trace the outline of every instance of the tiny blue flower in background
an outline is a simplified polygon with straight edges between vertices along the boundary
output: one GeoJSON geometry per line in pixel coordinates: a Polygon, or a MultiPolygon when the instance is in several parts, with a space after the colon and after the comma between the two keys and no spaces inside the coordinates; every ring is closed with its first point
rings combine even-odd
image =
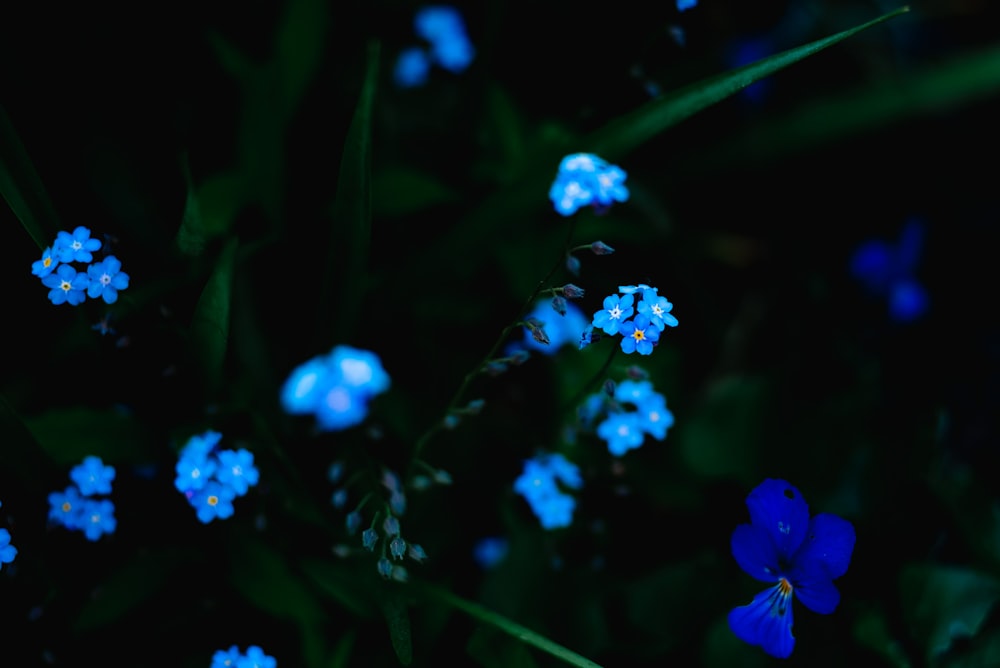
{"type": "Polygon", "coordinates": [[[17,550],[11,543],[11,536],[8,530],[4,528],[0,528],[0,568],[4,564],[10,563],[16,558],[17,550]]]}
{"type": "Polygon", "coordinates": [[[639,416],[633,412],[611,413],[598,427],[596,431],[597,435],[606,441],[610,453],[615,456],[622,456],[627,451],[641,446],[646,436],[639,416]]]}
{"type": "Polygon", "coordinates": [[[648,434],[657,440],[665,440],[668,430],[674,423],[674,416],[667,407],[665,397],[654,390],[652,383],[648,380],[634,380],[633,376],[614,385],[611,402],[604,392],[593,394],[586,398],[578,409],[579,425],[588,430],[603,416],[595,431],[597,436],[606,442],[610,454],[619,458],[630,450],[640,447],[648,434]]]}
{"type": "Polygon", "coordinates": [[[679,11],[685,11],[693,8],[698,5],[697,0],[676,0],[676,6],[679,11]]]}
{"type": "Polygon", "coordinates": [[[115,477],[115,470],[113,466],[105,466],[101,458],[94,456],[86,456],[82,463],[70,470],[70,478],[75,483],[81,495],[86,496],[91,496],[95,494],[111,494],[111,484],[115,477]]]}
{"type": "Polygon", "coordinates": [[[276,668],[276,659],[265,654],[260,646],[249,646],[245,655],[241,653],[235,644],[227,650],[216,651],[212,658],[211,668],[276,668]]]}
{"type": "Polygon", "coordinates": [[[84,507],[83,498],[75,486],[71,486],[60,492],[53,492],[49,494],[48,499],[50,508],[48,516],[49,520],[61,525],[68,529],[73,530],[80,528],[82,515],[84,507]]]}
{"type": "Polygon", "coordinates": [[[237,665],[237,661],[242,657],[241,653],[236,645],[232,645],[227,651],[220,650],[215,653],[212,658],[212,663],[210,668],[233,668],[237,665]]]}
{"type": "Polygon", "coordinates": [[[860,245],[850,259],[850,272],[872,295],[887,299],[890,317],[897,322],[910,322],[919,318],[929,309],[929,299],[926,292],[916,279],[915,274],[923,244],[924,228],[922,221],[913,218],[904,227],[897,245],[879,240],[872,240],[860,245]]]}
{"type": "Polygon", "coordinates": [[[58,233],[53,250],[60,262],[77,262],[88,263],[93,260],[92,252],[101,249],[101,241],[91,238],[91,231],[83,226],[78,226],[70,233],[63,231],[58,233]]]}
{"type": "Polygon", "coordinates": [[[504,537],[486,537],[477,542],[473,550],[473,556],[478,565],[486,571],[494,567],[505,558],[509,550],[509,542],[504,537]]]}
{"type": "Polygon", "coordinates": [[[595,155],[587,153],[568,154],[560,163],[556,177],[549,191],[549,197],[558,213],[564,216],[571,215],[584,206],[592,205],[596,208],[606,208],[614,202],[626,202],[629,197],[629,192],[624,182],[628,175],[620,167],[612,165],[595,155]]]}
{"type": "Polygon", "coordinates": [[[390,379],[381,364],[379,357],[373,352],[342,345],[334,348],[328,356],[312,358],[292,371],[281,390],[281,401],[286,411],[295,414],[314,413],[320,429],[332,431],[345,429],[359,424],[367,417],[369,401],[376,395],[386,391],[390,385],[390,379]]]}
{"type": "Polygon", "coordinates": [[[215,481],[210,481],[190,497],[190,504],[195,508],[197,517],[201,522],[206,524],[215,519],[226,519],[234,515],[234,507],[232,503],[237,493],[230,487],[225,486],[215,481]]]}
{"type": "Polygon", "coordinates": [[[416,34],[431,44],[432,59],[440,66],[454,73],[460,73],[468,67],[474,56],[474,49],[466,33],[463,19],[455,8],[448,6],[427,6],[417,11],[414,20],[414,26],[416,34]]]}
{"type": "Polygon", "coordinates": [[[89,284],[88,275],[79,272],[68,264],[60,264],[56,270],[43,278],[41,283],[46,287],[51,288],[48,297],[54,305],[68,303],[74,306],[84,302],[89,284]]]}
{"type": "Polygon", "coordinates": [[[175,488],[182,493],[194,509],[199,520],[206,524],[215,519],[226,519],[234,514],[233,500],[246,494],[250,488],[259,482],[259,470],[255,467],[253,454],[246,449],[232,450],[228,449],[216,450],[222,438],[221,433],[211,430],[190,437],[181,450],[175,468],[175,488]]]}
{"type": "Polygon", "coordinates": [[[176,476],[174,484],[176,489],[183,493],[193,492],[203,488],[215,472],[217,465],[216,460],[208,457],[207,453],[202,452],[196,448],[192,449],[184,448],[175,467],[176,476]]]}
{"type": "Polygon", "coordinates": [[[559,453],[540,455],[524,462],[523,473],[514,481],[514,490],[525,498],[545,529],[553,529],[569,526],[572,522],[572,516],[576,503],[575,499],[561,490],[559,483],[571,489],[579,489],[583,484],[578,468],[559,453]]]}
{"type": "Polygon", "coordinates": [[[59,264],[59,260],[54,256],[51,248],[46,248],[43,252],[41,259],[35,261],[32,265],[32,273],[40,278],[44,278],[57,268],[59,264]]]}
{"type": "Polygon", "coordinates": [[[244,496],[250,487],[257,484],[259,477],[259,473],[254,464],[253,454],[242,448],[236,451],[225,450],[218,453],[218,460],[217,479],[224,485],[231,487],[237,496],[244,496]]]}
{"type": "Polygon", "coordinates": [[[90,281],[88,292],[90,298],[102,298],[107,305],[116,302],[118,298],[118,291],[128,288],[130,278],[128,274],[121,271],[121,263],[115,256],[107,256],[103,261],[94,263],[88,267],[87,272],[90,281]]]}
{"type": "Polygon", "coordinates": [[[102,535],[114,533],[117,523],[114,514],[114,504],[109,500],[84,499],[82,510],[79,517],[80,527],[89,541],[97,541],[102,535]]]}
{"type": "Polygon", "coordinates": [[[394,79],[397,85],[403,88],[417,87],[426,83],[430,71],[431,61],[425,50],[419,47],[410,47],[400,52],[394,70],[394,79]]]}
{"type": "Polygon", "coordinates": [[[793,596],[809,609],[820,614],[832,614],[841,597],[831,581],[846,574],[855,543],[855,532],[851,523],[835,515],[822,513],[810,518],[808,506],[797,489],[783,480],[766,479],[746,497],[751,523],[739,525],[732,534],[731,547],[734,558],[743,570],[756,579],[773,585],[756,596],[750,604],[733,609],[728,616],[729,626],[737,637],[751,645],[760,646],[768,655],[787,659],[794,647],[792,601],[793,596]]]}

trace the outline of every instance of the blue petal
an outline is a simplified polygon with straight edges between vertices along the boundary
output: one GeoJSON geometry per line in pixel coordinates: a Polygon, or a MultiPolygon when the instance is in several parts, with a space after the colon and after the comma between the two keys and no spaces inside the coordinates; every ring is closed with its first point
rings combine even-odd
{"type": "Polygon", "coordinates": [[[833,514],[821,513],[813,517],[810,522],[808,536],[795,558],[796,568],[808,571],[819,569],[829,579],[834,579],[846,574],[856,540],[855,529],[850,522],[833,514]]]}
{"type": "Polygon", "coordinates": [[[791,632],[793,621],[791,597],[781,595],[780,584],[760,592],[750,605],[735,608],[728,614],[728,621],[731,629],[737,637],[749,644],[762,647],[765,652],[776,658],[786,658],[790,656],[794,647],[795,639],[791,632]]]}
{"type": "Polygon", "coordinates": [[[808,534],[809,524],[809,511],[808,506],[797,489],[784,480],[767,479],[751,492],[747,499],[751,520],[754,527],[764,530],[773,542],[779,556],[789,563],[808,534]]]}
{"type": "Polygon", "coordinates": [[[805,573],[795,572],[791,575],[795,581],[794,596],[810,610],[819,614],[830,614],[835,610],[840,600],[840,594],[829,578],[820,572],[814,570],[805,573]]]}
{"type": "Polygon", "coordinates": [[[734,557],[741,568],[748,574],[760,581],[769,582],[775,582],[779,579],[778,570],[778,555],[773,543],[764,531],[748,524],[740,524],[734,531],[731,538],[731,549],[734,557]]]}

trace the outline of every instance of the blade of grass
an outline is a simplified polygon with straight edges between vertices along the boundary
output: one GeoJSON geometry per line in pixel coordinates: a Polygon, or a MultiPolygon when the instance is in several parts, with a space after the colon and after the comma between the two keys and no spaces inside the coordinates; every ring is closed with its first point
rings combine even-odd
{"type": "Polygon", "coordinates": [[[411,581],[411,586],[416,588],[427,597],[459,610],[478,621],[496,628],[523,642],[547,653],[571,665],[583,668],[601,668],[598,664],[513,621],[474,602],[463,599],[444,589],[429,584],[411,581]]]}
{"type": "Polygon", "coordinates": [[[41,250],[47,247],[60,228],[54,208],[31,161],[4,108],[0,105],[0,193],[23,227],[41,250]],[[46,227],[51,233],[45,234],[46,227]]]}
{"type": "Polygon", "coordinates": [[[199,362],[204,376],[206,391],[212,397],[221,386],[223,363],[226,355],[228,344],[232,282],[238,240],[232,237],[226,245],[217,260],[215,269],[209,278],[197,302],[191,328],[193,351],[195,357],[199,362]]]}

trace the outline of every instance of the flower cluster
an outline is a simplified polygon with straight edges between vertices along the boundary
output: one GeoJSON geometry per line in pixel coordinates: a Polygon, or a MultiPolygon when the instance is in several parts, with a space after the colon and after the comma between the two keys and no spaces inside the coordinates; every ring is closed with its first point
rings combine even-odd
{"type": "Polygon", "coordinates": [[[200,435],[192,436],[181,450],[175,469],[175,486],[187,499],[196,512],[199,520],[206,524],[217,518],[226,519],[234,514],[233,499],[246,495],[251,486],[257,485],[259,473],[254,464],[254,455],[245,449],[233,450],[216,450],[222,435],[214,431],[208,431],[200,435]]]}
{"type": "Polygon", "coordinates": [[[414,21],[414,27],[418,36],[429,43],[429,47],[412,47],[402,50],[395,66],[394,77],[398,86],[406,88],[420,86],[426,82],[431,66],[435,64],[453,73],[461,73],[468,67],[473,59],[475,51],[466,33],[463,19],[456,9],[446,6],[428,6],[417,11],[414,21]]]}
{"type": "Polygon", "coordinates": [[[833,613],[841,597],[831,581],[846,573],[855,543],[855,532],[851,523],[835,515],[822,513],[810,518],[808,506],[797,489],[783,480],[767,479],[746,497],[751,523],[738,525],[731,537],[732,554],[741,568],[755,579],[774,585],[757,594],[750,604],[733,609],[728,616],[729,625],[736,636],[749,644],[762,647],[765,652],[777,658],[788,658],[794,647],[792,601],[793,595],[810,610],[822,614],[833,613]]]}
{"type": "Polygon", "coordinates": [[[560,163],[556,177],[549,191],[549,198],[553,203],[557,212],[564,216],[570,216],[583,206],[593,205],[596,210],[602,211],[611,206],[613,202],[626,202],[630,194],[624,183],[627,177],[626,172],[619,167],[608,163],[596,155],[588,153],[577,153],[565,156],[560,163]]]}
{"type": "MultiPolygon", "coordinates": [[[[3,564],[11,563],[15,558],[18,551],[11,543],[11,536],[8,530],[4,528],[0,528],[0,567],[1,569],[3,564]]],[[[2,503],[0,503],[0,507],[2,507],[2,503]]]]}
{"type": "Polygon", "coordinates": [[[582,485],[582,479],[578,467],[559,453],[539,455],[524,462],[523,472],[514,482],[514,490],[525,498],[545,530],[565,527],[571,525],[576,499],[562,490],[559,483],[573,490],[579,489],[582,485]]]}
{"type": "Polygon", "coordinates": [[[80,225],[71,232],[60,231],[53,245],[44,250],[41,258],[32,264],[32,273],[40,278],[43,285],[50,289],[48,297],[54,305],[66,303],[76,306],[88,298],[101,298],[108,305],[118,300],[118,291],[126,289],[129,285],[129,275],[121,271],[121,262],[112,254],[99,261],[94,261],[93,253],[102,247],[102,241],[91,238],[90,229],[80,225]],[[77,269],[72,263],[86,264],[85,269],[77,269]]]}
{"type": "Polygon", "coordinates": [[[362,422],[367,417],[369,400],[388,389],[390,381],[377,354],[343,345],[334,348],[329,355],[315,357],[294,369],[286,381],[281,392],[282,405],[287,412],[293,414],[314,414],[320,429],[329,431],[346,429],[362,422]]]}
{"type": "Polygon", "coordinates": [[[916,279],[915,272],[923,244],[924,229],[920,221],[912,220],[904,228],[898,244],[894,245],[878,240],[869,241],[859,247],[852,256],[850,264],[851,272],[873,295],[888,299],[890,317],[897,322],[910,322],[922,316],[928,310],[928,295],[916,279]]]}
{"type": "Polygon", "coordinates": [[[635,352],[644,355],[649,355],[658,341],[661,333],[667,326],[674,327],[678,325],[677,318],[671,312],[673,305],[665,297],[659,296],[656,288],[643,284],[618,287],[619,294],[612,294],[604,299],[602,309],[594,313],[591,325],[593,329],[599,329],[608,335],[622,334],[622,338],[620,343],[622,351],[628,354],[635,352]],[[640,297],[636,303],[636,294],[640,297]],[[634,315],[634,319],[628,320],[634,315]]]}
{"type": "Polygon", "coordinates": [[[68,529],[82,531],[88,540],[95,541],[105,534],[113,534],[117,526],[113,502],[108,498],[99,499],[94,495],[107,495],[111,493],[115,472],[114,467],[103,463],[101,457],[89,456],[71,470],[70,477],[73,483],[63,491],[50,493],[48,499],[50,508],[48,516],[49,520],[68,529]]]}
{"type": "Polygon", "coordinates": [[[276,668],[276,659],[265,654],[261,647],[254,645],[248,647],[246,653],[242,654],[237,646],[233,645],[227,650],[219,650],[213,656],[210,668],[276,668]]]}
{"type": "Polygon", "coordinates": [[[610,394],[603,392],[593,394],[584,401],[579,410],[579,417],[584,424],[592,424],[602,417],[596,428],[596,434],[606,442],[610,454],[617,457],[642,445],[647,435],[661,441],[665,439],[669,428],[674,424],[674,416],[667,407],[665,397],[654,390],[650,380],[630,378],[614,385],[610,394]]]}

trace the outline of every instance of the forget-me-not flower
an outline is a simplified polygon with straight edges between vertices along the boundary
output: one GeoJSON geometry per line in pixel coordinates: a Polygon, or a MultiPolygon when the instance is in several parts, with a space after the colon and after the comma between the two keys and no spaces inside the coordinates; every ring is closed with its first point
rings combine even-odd
{"type": "Polygon", "coordinates": [[[32,264],[32,273],[42,279],[47,276],[59,266],[59,259],[54,255],[51,247],[44,250],[41,258],[32,264]]]}
{"type": "Polygon", "coordinates": [[[583,485],[578,467],[559,453],[537,455],[534,459],[525,460],[522,474],[515,480],[514,489],[525,498],[545,530],[570,526],[576,503],[575,499],[561,489],[560,484],[571,489],[578,489],[583,485]]]}
{"type": "Polygon", "coordinates": [[[89,285],[87,293],[90,298],[102,298],[106,304],[114,304],[118,298],[118,291],[126,289],[129,285],[130,276],[121,270],[121,263],[114,255],[109,255],[104,260],[91,264],[87,269],[89,280],[89,285]]]}
{"type": "Polygon", "coordinates": [[[0,568],[4,564],[10,563],[16,558],[17,550],[11,543],[11,536],[8,530],[4,528],[0,528],[0,568]]]}
{"type": "Polygon", "coordinates": [[[100,457],[93,456],[86,456],[82,462],[70,470],[70,478],[76,484],[81,496],[91,496],[95,494],[111,494],[111,484],[115,477],[115,470],[113,466],[105,465],[100,457]]]}
{"type": "Polygon", "coordinates": [[[596,208],[603,209],[615,202],[626,202],[630,194],[624,183],[627,177],[626,172],[618,166],[610,164],[598,156],[588,153],[577,153],[565,156],[560,163],[556,177],[549,191],[549,197],[558,213],[564,216],[571,215],[584,206],[592,205],[596,208]]]}
{"type": "Polygon", "coordinates": [[[820,614],[833,613],[841,597],[832,581],[846,573],[855,543],[855,532],[851,523],[835,515],[823,513],[810,517],[808,506],[797,489],[784,480],[766,479],[748,495],[747,500],[751,523],[737,526],[731,537],[731,547],[734,558],[743,570],[756,579],[772,585],[756,596],[750,604],[733,609],[728,616],[729,626],[738,638],[778,658],[788,658],[794,649],[792,598],[796,598],[809,609],[820,614]]]}
{"type": "Polygon", "coordinates": [[[102,244],[100,240],[91,238],[91,231],[83,226],[77,226],[72,233],[63,231],[59,232],[52,251],[62,263],[77,262],[88,263],[93,260],[92,252],[100,249],[102,244]]]}
{"type": "Polygon", "coordinates": [[[75,306],[81,303],[85,300],[89,282],[87,274],[78,271],[68,264],[60,264],[54,272],[47,275],[42,279],[42,284],[50,289],[48,297],[54,305],[68,303],[75,306]]]}
{"type": "Polygon", "coordinates": [[[619,295],[613,294],[605,298],[603,302],[603,309],[594,313],[592,324],[596,328],[602,329],[606,334],[611,335],[617,334],[620,327],[626,319],[632,316],[634,312],[633,304],[635,299],[632,294],[619,295]]]}
{"type": "Polygon", "coordinates": [[[396,84],[402,88],[410,88],[420,86],[426,83],[430,70],[431,64],[430,57],[424,49],[419,47],[409,47],[400,52],[397,59],[393,74],[396,84]]]}

